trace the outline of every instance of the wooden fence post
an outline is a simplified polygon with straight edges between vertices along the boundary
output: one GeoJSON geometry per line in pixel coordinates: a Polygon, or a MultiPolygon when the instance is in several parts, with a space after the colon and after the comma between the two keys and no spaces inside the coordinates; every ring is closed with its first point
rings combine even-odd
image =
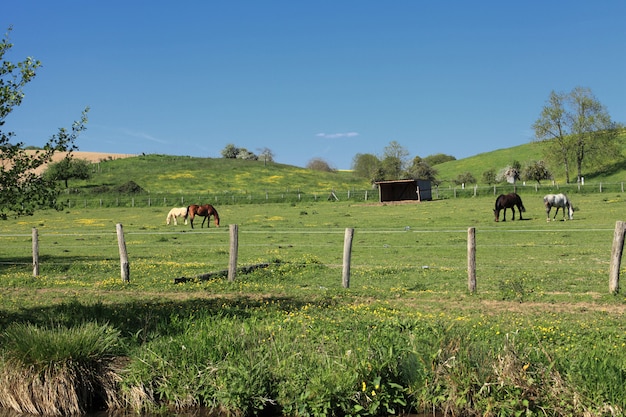
{"type": "Polygon", "coordinates": [[[468,230],[467,254],[468,270],[468,288],[471,293],[476,293],[476,252],[475,231],[475,227],[470,227],[468,230]]]}
{"type": "Polygon", "coordinates": [[[624,244],[624,238],[626,227],[625,223],[622,221],[617,221],[615,227],[611,255],[609,281],[609,292],[616,295],[619,291],[619,280],[621,261],[624,244]]]}
{"type": "Polygon", "coordinates": [[[346,228],[345,231],[344,244],[343,257],[342,280],[342,284],[344,288],[349,288],[350,276],[351,251],[354,232],[354,228],[346,228]]]}
{"type": "Polygon", "coordinates": [[[228,280],[232,282],[235,280],[237,264],[238,252],[238,225],[234,224],[229,224],[230,238],[230,252],[228,272],[228,280]]]}
{"type": "Polygon", "coordinates": [[[33,277],[37,277],[39,274],[39,254],[38,235],[38,231],[36,228],[32,228],[32,243],[33,271],[33,277]]]}
{"type": "Polygon", "coordinates": [[[118,223],[116,227],[118,242],[119,252],[120,256],[121,274],[122,281],[126,283],[130,282],[130,269],[126,247],[125,241],[124,237],[122,224],[118,223]]]}

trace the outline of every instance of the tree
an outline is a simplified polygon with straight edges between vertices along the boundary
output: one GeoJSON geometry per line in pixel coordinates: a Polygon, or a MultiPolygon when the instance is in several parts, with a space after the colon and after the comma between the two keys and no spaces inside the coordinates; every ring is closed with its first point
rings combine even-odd
{"type": "Polygon", "coordinates": [[[244,148],[237,147],[233,144],[227,144],[221,152],[222,157],[228,159],[236,159],[253,160],[257,160],[258,156],[244,148]]]}
{"type": "Polygon", "coordinates": [[[473,175],[469,172],[464,172],[466,173],[459,174],[455,180],[454,179],[454,183],[458,185],[467,184],[474,184],[477,182],[473,175]]]}
{"type": "Polygon", "coordinates": [[[381,172],[381,162],[378,157],[372,154],[356,154],[353,159],[352,164],[352,169],[355,175],[369,180],[373,183],[384,179],[380,176],[381,172]]]}
{"type": "Polygon", "coordinates": [[[264,162],[274,162],[274,154],[271,149],[270,149],[266,147],[260,149],[258,158],[264,160],[264,162]]]}
{"type": "MultiPolygon", "coordinates": [[[[0,217],[5,219],[10,212],[16,215],[32,214],[38,208],[47,207],[62,208],[62,204],[57,200],[59,189],[55,181],[44,178],[43,174],[36,171],[40,167],[50,163],[55,153],[61,151],[70,152],[77,149],[75,142],[80,132],[86,129],[88,107],[83,112],[80,121],[74,122],[70,131],[60,128],[58,133],[51,137],[41,151],[30,153],[23,149],[23,142],[11,143],[15,136],[13,132],[0,131],[0,217]]],[[[35,77],[37,68],[41,66],[41,62],[29,57],[23,61],[16,63],[4,60],[4,56],[13,46],[9,41],[8,32],[0,42],[0,130],[4,126],[7,117],[13,110],[21,104],[25,95],[23,89],[35,77]]]]}
{"type": "Polygon", "coordinates": [[[413,159],[411,166],[407,169],[407,173],[408,177],[415,179],[429,180],[436,183],[436,175],[438,174],[437,170],[430,166],[430,164],[424,159],[418,156],[413,159]]]}
{"type": "Polygon", "coordinates": [[[307,163],[306,168],[309,169],[318,171],[329,172],[334,172],[335,170],[329,164],[329,163],[324,160],[320,158],[313,158],[307,163]]]}
{"type": "Polygon", "coordinates": [[[596,159],[606,156],[611,157],[619,154],[619,149],[616,145],[615,140],[618,131],[616,125],[611,119],[606,109],[595,97],[589,88],[577,87],[569,95],[569,103],[572,110],[571,119],[571,133],[573,137],[575,160],[577,171],[577,182],[581,182],[582,176],[582,166],[586,159],[596,159]]]}
{"type": "Polygon", "coordinates": [[[236,159],[239,152],[239,148],[238,148],[233,144],[227,144],[223,150],[221,152],[222,157],[228,159],[236,159]]]}
{"type": "Polygon", "coordinates": [[[250,160],[258,160],[258,156],[254,154],[255,153],[249,151],[245,148],[239,148],[236,157],[237,159],[250,160]]]}
{"type": "Polygon", "coordinates": [[[615,143],[617,132],[617,125],[613,123],[607,111],[588,88],[576,87],[568,94],[551,91],[547,104],[543,108],[539,118],[533,125],[536,138],[546,144],[545,151],[545,158],[563,165],[567,183],[570,183],[570,172],[571,160],[575,163],[577,171],[577,180],[581,181],[583,164],[586,160],[593,161],[606,156],[613,156],[617,154],[618,148],[615,143]]]}
{"type": "Polygon", "coordinates": [[[395,141],[391,141],[384,149],[381,163],[384,174],[384,179],[389,180],[401,179],[406,166],[409,153],[405,148],[395,141]]]}
{"type": "Polygon", "coordinates": [[[82,159],[72,159],[69,154],[59,162],[50,164],[46,170],[44,176],[54,181],[64,181],[65,188],[68,188],[68,179],[80,179],[85,180],[91,178],[91,164],[89,161],[82,159]]]}
{"type": "Polygon", "coordinates": [[[521,179],[521,173],[520,175],[521,168],[518,162],[515,160],[512,166],[508,166],[500,170],[500,171],[496,177],[496,182],[505,182],[513,184],[517,181],[521,179]]]}
{"type": "Polygon", "coordinates": [[[496,172],[495,168],[491,168],[486,171],[483,172],[482,176],[483,182],[484,182],[490,185],[494,184],[497,182],[496,177],[496,172]]]}
{"type": "Polygon", "coordinates": [[[522,172],[522,176],[524,180],[531,181],[536,181],[539,185],[541,180],[546,180],[551,178],[552,176],[550,172],[547,168],[544,161],[532,161],[526,165],[522,172]]]}

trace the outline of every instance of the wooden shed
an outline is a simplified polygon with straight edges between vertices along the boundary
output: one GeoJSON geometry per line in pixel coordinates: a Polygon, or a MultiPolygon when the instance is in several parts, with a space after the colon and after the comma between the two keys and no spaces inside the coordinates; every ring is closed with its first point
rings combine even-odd
{"type": "Polygon", "coordinates": [[[376,182],[379,190],[379,202],[400,201],[410,200],[423,201],[432,200],[431,186],[431,182],[427,180],[418,180],[411,179],[405,180],[384,181],[376,182]]]}

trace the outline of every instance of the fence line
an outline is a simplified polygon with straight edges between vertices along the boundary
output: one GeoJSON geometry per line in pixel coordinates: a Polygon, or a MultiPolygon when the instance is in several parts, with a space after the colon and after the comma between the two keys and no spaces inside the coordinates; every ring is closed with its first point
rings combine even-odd
{"type": "MultiPolygon", "coordinates": [[[[324,192],[287,191],[282,193],[271,193],[226,192],[218,194],[192,194],[184,195],[172,193],[149,193],[125,194],[113,195],[109,194],[90,196],[68,193],[60,195],[59,200],[71,208],[144,207],[175,207],[198,203],[206,203],[216,205],[229,205],[271,203],[283,203],[339,201],[368,202],[378,202],[378,190],[358,190],[352,189],[343,191],[331,190],[324,192]]],[[[575,184],[515,184],[503,184],[487,186],[477,186],[433,187],[431,191],[434,199],[468,198],[482,196],[495,196],[512,192],[516,192],[522,195],[527,194],[546,194],[556,192],[562,192],[572,194],[580,194],[613,192],[624,193],[624,182],[614,183],[601,183],[575,184]]]]}
{"type": "MultiPolygon", "coordinates": [[[[619,273],[626,228],[623,222],[617,222],[614,232],[613,248],[610,259],[610,292],[614,294],[619,291],[619,273]]],[[[475,228],[469,228],[467,239],[467,256],[468,288],[471,292],[475,292],[476,286],[476,255],[475,228]]],[[[354,229],[346,229],[344,235],[343,268],[342,276],[343,286],[348,288],[350,277],[350,267],[354,229]]],[[[116,225],[122,278],[123,282],[129,282],[130,264],[126,250],[126,244],[121,224],[116,225]]],[[[238,235],[238,229],[237,225],[231,225],[230,242],[229,280],[234,280],[237,267],[238,235]]],[[[34,277],[38,275],[40,266],[39,249],[39,232],[33,227],[32,240],[33,270],[34,277]]],[[[580,247],[580,242],[573,240],[568,244],[557,243],[539,245],[531,243],[535,246],[580,247]]],[[[435,245],[429,243],[429,247],[444,247],[449,248],[462,247],[461,242],[448,243],[435,245]]],[[[404,248],[414,248],[418,245],[401,245],[384,243],[382,247],[395,249],[404,248]]],[[[519,247],[520,242],[513,244],[483,244],[478,247],[519,247]]],[[[294,243],[298,247],[337,247],[338,245],[332,243],[315,245],[294,243]]],[[[359,243],[358,249],[381,248],[381,244],[371,245],[359,243]]],[[[563,234],[563,230],[537,230],[536,232],[563,234]]],[[[244,245],[249,247],[258,246],[275,247],[279,243],[261,244],[244,245]]],[[[567,229],[567,233],[576,232],[590,232],[590,229],[567,229]]],[[[528,230],[499,230],[500,233],[509,234],[528,230]]],[[[158,247],[161,245],[153,245],[139,244],[131,247],[158,247]]],[[[13,262],[0,264],[7,265],[25,265],[26,263],[13,262]]],[[[144,235],[153,234],[152,232],[133,232],[134,235],[144,235]]],[[[363,235],[369,233],[383,234],[383,231],[364,231],[363,235]]],[[[198,244],[197,246],[204,246],[223,247],[224,245],[217,244],[211,245],[198,244]]],[[[106,244],[90,246],[95,248],[111,246],[106,244]]],[[[43,237],[55,237],[59,235],[54,233],[43,237]]],[[[387,231],[386,233],[395,235],[398,231],[387,231]]],[[[84,234],[68,234],[72,236],[83,236],[84,234]]],[[[525,266],[524,269],[533,270],[533,266],[529,267],[525,266]]],[[[27,236],[22,234],[18,235],[6,235],[2,236],[27,236]]],[[[282,245],[293,246],[288,243],[281,242],[282,245]]],[[[459,233],[462,231],[450,231],[450,233],[459,233]]],[[[281,231],[271,231],[273,235],[281,231]]],[[[414,230],[408,233],[421,233],[414,230]]],[[[45,262],[49,264],[60,264],[52,262],[45,262]]],[[[595,229],[606,231],[611,229],[595,229]]],[[[169,232],[175,234],[180,232],[169,232]]],[[[86,245],[76,245],[82,247],[86,245]]],[[[436,231],[427,231],[431,233],[436,231]]]]}

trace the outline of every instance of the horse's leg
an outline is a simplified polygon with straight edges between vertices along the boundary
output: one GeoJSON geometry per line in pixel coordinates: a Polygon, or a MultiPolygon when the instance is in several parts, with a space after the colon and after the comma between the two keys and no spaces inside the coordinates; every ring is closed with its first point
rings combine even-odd
{"type": "Polygon", "coordinates": [[[519,220],[523,220],[522,211],[522,205],[518,205],[519,216],[519,220]]]}
{"type": "MultiPolygon", "coordinates": [[[[209,219],[210,215],[206,215],[208,216],[204,216],[203,221],[201,227],[202,229],[204,224],[208,217],[209,219]]],[[[207,222],[208,226],[206,227],[209,227],[209,222],[208,224],[207,222]]]]}
{"type": "Polygon", "coordinates": [[[191,226],[192,230],[194,228],[193,221],[195,216],[194,213],[190,213],[189,216],[189,222],[191,226]]]}
{"type": "Polygon", "coordinates": [[[512,216],[512,221],[516,220],[515,219],[515,206],[513,206],[512,208],[511,206],[512,216]]]}
{"type": "Polygon", "coordinates": [[[177,226],[177,216],[175,215],[173,216],[174,224],[175,225],[177,226]]]}

